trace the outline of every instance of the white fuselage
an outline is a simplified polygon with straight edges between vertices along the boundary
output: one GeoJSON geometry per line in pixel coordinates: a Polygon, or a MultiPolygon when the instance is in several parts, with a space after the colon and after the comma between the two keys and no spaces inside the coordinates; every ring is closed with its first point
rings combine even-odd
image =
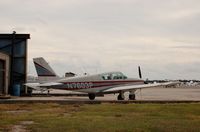
{"type": "MultiPolygon", "coordinates": [[[[118,78],[114,78],[114,77],[106,79],[102,77],[105,74],[97,74],[95,75],[91,75],[79,77],[66,78],[55,81],[64,85],[52,86],[51,87],[51,88],[65,90],[76,91],[80,92],[93,93],[98,93],[104,90],[118,86],[135,85],[144,84],[144,81],[140,79],[136,79],[118,78]]],[[[109,73],[111,74],[115,73],[113,72],[109,73]]]]}

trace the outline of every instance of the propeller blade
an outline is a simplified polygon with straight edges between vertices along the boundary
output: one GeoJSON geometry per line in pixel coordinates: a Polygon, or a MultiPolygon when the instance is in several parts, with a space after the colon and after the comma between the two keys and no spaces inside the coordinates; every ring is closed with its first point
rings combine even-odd
{"type": "Polygon", "coordinates": [[[138,66],[139,77],[141,80],[142,76],[140,66],[138,66]]]}

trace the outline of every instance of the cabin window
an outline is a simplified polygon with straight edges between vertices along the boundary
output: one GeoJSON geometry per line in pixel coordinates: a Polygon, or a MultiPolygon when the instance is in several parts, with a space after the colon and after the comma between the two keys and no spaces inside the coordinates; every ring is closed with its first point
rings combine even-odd
{"type": "Polygon", "coordinates": [[[113,79],[124,79],[124,75],[121,73],[113,73],[113,79]]]}
{"type": "Polygon", "coordinates": [[[123,79],[127,79],[127,76],[123,75],[123,79]]]}
{"type": "Polygon", "coordinates": [[[113,79],[126,79],[128,78],[121,73],[113,73],[112,75],[113,79]]]}
{"type": "Polygon", "coordinates": [[[103,80],[111,80],[112,78],[111,79],[111,74],[106,74],[102,76],[103,80]]]}
{"type": "Polygon", "coordinates": [[[119,77],[118,73],[113,73],[112,75],[112,79],[115,80],[115,79],[119,79],[119,77]]]}
{"type": "Polygon", "coordinates": [[[102,79],[105,80],[113,80],[122,79],[126,79],[128,78],[121,73],[109,73],[111,74],[106,74],[102,75],[102,79]]]}

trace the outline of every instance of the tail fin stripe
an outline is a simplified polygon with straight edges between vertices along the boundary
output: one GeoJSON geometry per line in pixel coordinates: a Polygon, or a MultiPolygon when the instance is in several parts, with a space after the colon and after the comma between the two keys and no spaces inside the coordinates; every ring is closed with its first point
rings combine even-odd
{"type": "Polygon", "coordinates": [[[56,75],[44,67],[39,64],[35,62],[34,63],[35,65],[37,70],[38,76],[56,76],[56,75]]]}

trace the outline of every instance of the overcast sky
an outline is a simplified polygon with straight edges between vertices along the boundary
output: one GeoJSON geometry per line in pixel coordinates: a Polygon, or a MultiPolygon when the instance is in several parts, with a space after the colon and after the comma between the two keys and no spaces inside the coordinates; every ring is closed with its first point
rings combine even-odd
{"type": "Polygon", "coordinates": [[[144,79],[200,79],[200,0],[58,0],[54,1],[46,0],[0,0],[0,33],[10,33],[14,30],[18,33],[30,33],[31,38],[28,42],[28,60],[29,68],[28,73],[36,75],[31,58],[43,56],[50,64],[59,75],[63,75],[64,73],[69,71],[81,74],[87,72],[91,74],[110,71],[121,71],[131,77],[138,77],[137,65],[141,66],[144,79]]]}

